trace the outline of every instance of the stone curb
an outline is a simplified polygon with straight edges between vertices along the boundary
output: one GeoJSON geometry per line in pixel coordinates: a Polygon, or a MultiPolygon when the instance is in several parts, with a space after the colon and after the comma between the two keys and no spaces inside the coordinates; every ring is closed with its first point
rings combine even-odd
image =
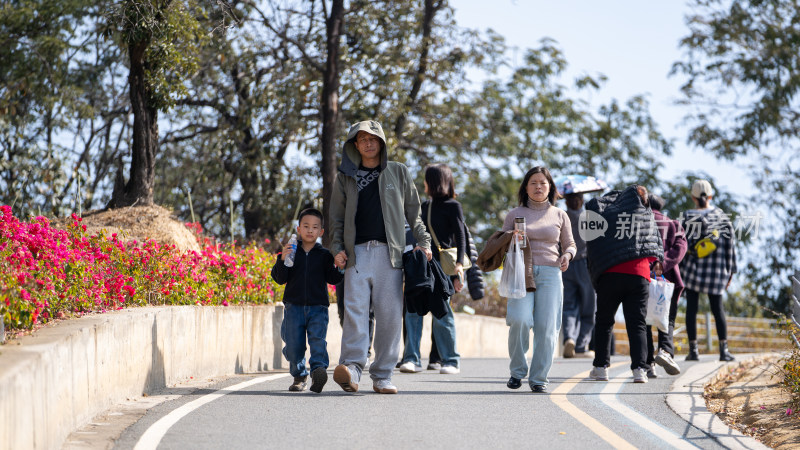
{"type": "Polygon", "coordinates": [[[68,434],[110,407],[129,398],[138,397],[198,376],[211,376],[268,370],[282,367],[279,333],[283,310],[270,305],[237,307],[146,307],[89,316],[60,323],[0,347],[0,448],[11,449],[59,448],[68,434]]]}
{"type": "Polygon", "coordinates": [[[692,426],[702,431],[725,447],[733,449],[753,449],[766,450],[770,448],[755,439],[731,428],[713,413],[707,409],[705,399],[703,395],[705,386],[724,376],[744,362],[757,358],[764,358],[764,354],[752,355],[735,355],[742,361],[726,362],[711,360],[711,356],[701,355],[701,361],[693,365],[687,370],[671,385],[670,390],[666,397],[666,401],[669,407],[692,426]]]}

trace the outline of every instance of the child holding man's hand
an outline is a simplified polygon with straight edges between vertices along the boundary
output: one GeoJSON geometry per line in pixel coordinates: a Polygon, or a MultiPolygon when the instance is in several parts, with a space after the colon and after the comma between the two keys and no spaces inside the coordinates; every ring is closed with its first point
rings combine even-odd
{"type": "Polygon", "coordinates": [[[298,243],[293,267],[286,267],[284,261],[288,253],[292,250],[288,243],[284,248],[279,259],[272,268],[271,276],[279,284],[286,284],[283,297],[284,309],[284,316],[281,328],[281,337],[285,344],[282,352],[289,362],[290,372],[294,380],[288,391],[303,391],[306,387],[306,381],[309,373],[305,362],[306,338],[310,349],[310,371],[312,382],[310,390],[317,393],[321,392],[328,378],[326,370],[329,364],[326,339],[329,318],[328,313],[329,302],[327,284],[335,285],[341,281],[343,276],[334,264],[334,258],[328,249],[322,247],[316,240],[324,233],[324,221],[322,213],[318,210],[310,208],[302,211],[299,215],[299,223],[297,227],[298,243]]]}

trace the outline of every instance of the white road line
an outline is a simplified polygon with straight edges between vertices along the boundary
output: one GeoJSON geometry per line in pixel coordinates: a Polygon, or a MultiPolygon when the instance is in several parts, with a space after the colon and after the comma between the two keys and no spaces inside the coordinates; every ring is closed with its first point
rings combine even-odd
{"type": "MultiPolygon", "coordinates": [[[[593,417],[578,408],[567,399],[567,394],[579,383],[585,382],[591,371],[587,371],[575,375],[561,383],[552,391],[550,398],[553,403],[576,419],[603,440],[616,449],[630,449],[634,450],[637,448],[631,444],[593,417]]],[[[619,362],[610,366],[615,367],[624,363],[619,362]]]]}
{"type": "Polygon", "coordinates": [[[679,435],[668,429],[663,427],[642,414],[627,406],[620,402],[617,395],[629,378],[627,375],[628,371],[623,371],[622,374],[611,378],[611,380],[617,380],[618,382],[608,382],[601,392],[601,400],[608,406],[636,424],[654,435],[665,443],[675,448],[682,449],[696,449],[698,447],[683,439],[679,435]]]}
{"type": "Polygon", "coordinates": [[[255,378],[232,386],[221,389],[190,402],[174,410],[151,425],[142,435],[133,450],[155,450],[164,436],[174,424],[184,417],[200,407],[230,393],[264,382],[290,376],[290,373],[285,373],[255,378]]]}

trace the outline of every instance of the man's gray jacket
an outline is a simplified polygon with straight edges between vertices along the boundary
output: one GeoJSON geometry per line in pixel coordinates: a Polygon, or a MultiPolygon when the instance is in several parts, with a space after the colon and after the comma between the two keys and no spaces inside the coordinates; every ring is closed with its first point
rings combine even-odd
{"type": "Polygon", "coordinates": [[[420,217],[420,202],[416,187],[407,167],[401,163],[388,161],[388,152],[383,131],[378,122],[370,120],[357,123],[351,127],[344,145],[342,159],[333,188],[330,210],[331,225],[332,229],[331,252],[335,255],[344,250],[348,256],[347,267],[351,267],[356,263],[354,250],[356,233],[355,226],[355,218],[358,201],[358,191],[356,181],[356,173],[361,163],[361,156],[354,144],[357,133],[362,130],[381,139],[381,172],[378,178],[380,199],[392,267],[403,268],[403,252],[406,244],[405,233],[405,222],[409,223],[418,245],[430,250],[430,238],[420,217]]]}

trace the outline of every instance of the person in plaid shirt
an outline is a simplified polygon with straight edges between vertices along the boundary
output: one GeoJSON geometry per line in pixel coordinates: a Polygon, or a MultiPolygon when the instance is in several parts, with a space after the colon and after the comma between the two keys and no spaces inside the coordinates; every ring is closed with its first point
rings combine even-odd
{"type": "Polygon", "coordinates": [[[710,201],[713,195],[713,190],[708,180],[696,180],[692,187],[692,199],[698,208],[684,212],[683,225],[689,245],[689,250],[680,264],[680,270],[685,286],[685,294],[687,302],[686,319],[686,326],[689,343],[689,352],[685,360],[698,360],[699,356],[696,337],[697,332],[696,319],[698,308],[699,293],[703,292],[708,295],[711,310],[715,318],[721,361],[731,361],[735,359],[729,352],[727,344],[727,327],[722,297],[722,293],[729,288],[733,274],[737,272],[734,229],[727,215],[722,210],[711,205],[710,201]],[[705,255],[701,252],[693,252],[691,248],[709,232],[715,230],[719,235],[710,239],[716,247],[711,253],[705,255]]]}

